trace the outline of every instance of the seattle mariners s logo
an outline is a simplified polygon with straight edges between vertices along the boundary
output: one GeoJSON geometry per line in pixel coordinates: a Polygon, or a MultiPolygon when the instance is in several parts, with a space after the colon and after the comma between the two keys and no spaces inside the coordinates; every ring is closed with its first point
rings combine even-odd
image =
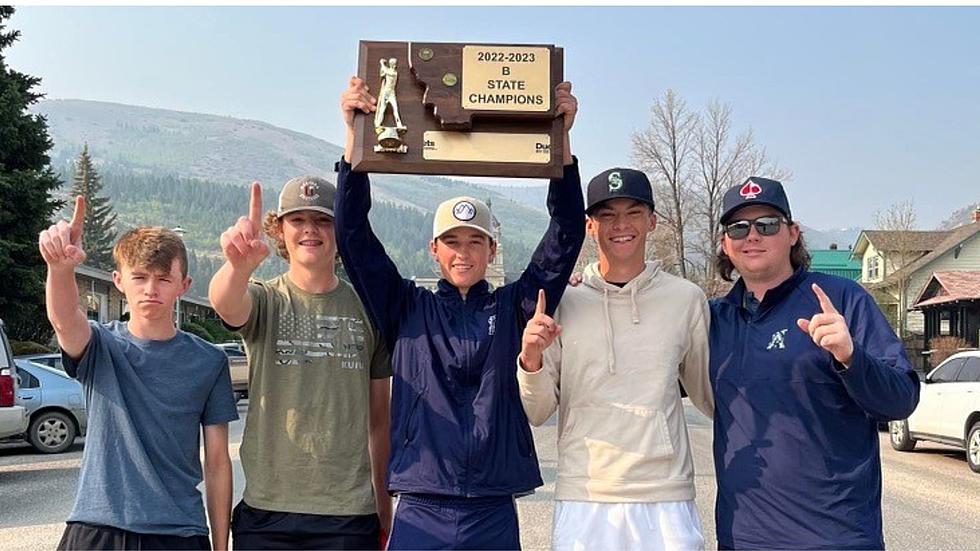
{"type": "Polygon", "coordinates": [[[609,174],[608,179],[608,190],[611,192],[619,191],[623,185],[621,174],[617,171],[609,174]]]}
{"type": "Polygon", "coordinates": [[[785,349],[784,337],[788,330],[789,329],[784,329],[774,333],[771,338],[766,350],[779,349],[785,349]]]}

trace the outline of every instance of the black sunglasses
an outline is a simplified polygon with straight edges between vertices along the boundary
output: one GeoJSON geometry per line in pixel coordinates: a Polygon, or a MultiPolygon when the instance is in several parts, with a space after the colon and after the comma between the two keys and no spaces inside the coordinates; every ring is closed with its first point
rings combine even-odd
{"type": "Polygon", "coordinates": [[[763,236],[769,236],[777,234],[782,223],[790,223],[784,217],[770,215],[756,218],[752,220],[740,220],[725,225],[724,230],[726,235],[732,239],[744,239],[749,235],[751,227],[754,225],[758,233],[763,236]]]}

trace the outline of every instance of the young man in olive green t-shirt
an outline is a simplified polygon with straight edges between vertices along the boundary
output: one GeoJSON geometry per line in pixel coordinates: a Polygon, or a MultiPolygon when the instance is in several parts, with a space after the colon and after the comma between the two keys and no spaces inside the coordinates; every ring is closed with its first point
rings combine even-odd
{"type": "Polygon", "coordinates": [[[390,364],[382,343],[352,288],[335,275],[336,249],[333,224],[334,185],[320,178],[305,176],[288,181],[280,194],[278,209],[262,217],[261,190],[257,183],[252,186],[249,217],[242,217],[220,237],[226,261],[211,281],[209,298],[226,324],[239,330],[245,342],[249,360],[249,407],[240,455],[247,482],[243,499],[235,508],[232,523],[234,549],[378,549],[381,534],[390,526],[391,506],[384,480],[388,454],[390,364]],[[277,252],[289,262],[288,272],[265,283],[248,279],[270,251],[260,236],[263,231],[276,243],[277,252]]]}

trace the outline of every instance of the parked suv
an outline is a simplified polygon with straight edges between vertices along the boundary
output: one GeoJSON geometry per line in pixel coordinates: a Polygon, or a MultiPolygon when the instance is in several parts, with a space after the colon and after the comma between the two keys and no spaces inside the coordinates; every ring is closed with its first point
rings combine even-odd
{"type": "Polygon", "coordinates": [[[919,440],[936,442],[966,450],[966,456],[969,467],[975,472],[980,473],[980,351],[967,351],[953,355],[928,374],[920,384],[920,400],[918,406],[908,419],[890,422],[891,443],[894,449],[901,451],[912,451],[919,440]]]}
{"type": "Polygon", "coordinates": [[[0,320],[0,439],[22,434],[26,431],[28,424],[25,408],[17,403],[18,381],[16,365],[12,359],[11,349],[5,333],[2,320],[0,320]]]}

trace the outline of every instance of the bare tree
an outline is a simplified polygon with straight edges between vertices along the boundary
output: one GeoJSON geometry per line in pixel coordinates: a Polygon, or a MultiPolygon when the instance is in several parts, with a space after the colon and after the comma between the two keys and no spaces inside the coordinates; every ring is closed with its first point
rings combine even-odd
{"type": "Polygon", "coordinates": [[[757,146],[751,129],[732,137],[732,110],[730,105],[714,101],[708,104],[696,131],[695,174],[691,188],[697,198],[692,215],[698,218],[697,229],[692,249],[701,261],[703,280],[699,282],[708,294],[722,292],[727,288],[718,277],[713,260],[720,246],[720,218],[722,213],[724,193],[730,188],[745,181],[749,176],[762,176],[783,181],[791,176],[789,172],[780,168],[769,159],[765,149],[757,146]]]}
{"type": "Polygon", "coordinates": [[[650,175],[657,197],[657,212],[661,223],[670,230],[679,273],[683,277],[687,277],[687,253],[685,245],[685,230],[690,209],[691,179],[688,173],[694,142],[694,133],[698,125],[698,116],[687,108],[686,102],[672,90],[667,90],[663,97],[655,100],[651,112],[651,120],[647,129],[633,134],[633,156],[638,166],[650,175]]]}
{"type": "Polygon", "coordinates": [[[709,103],[697,129],[696,150],[696,175],[692,186],[699,199],[695,204],[694,214],[700,219],[694,249],[704,260],[704,274],[706,282],[716,279],[713,258],[719,246],[718,224],[721,214],[723,197],[726,190],[733,185],[747,163],[747,158],[752,152],[752,132],[748,131],[731,140],[731,109],[729,105],[714,101],[709,103]]]}
{"type": "Polygon", "coordinates": [[[728,286],[717,276],[714,259],[720,245],[719,223],[725,191],[754,175],[780,180],[787,180],[792,175],[771,161],[765,149],[757,145],[751,129],[736,135],[732,129],[732,109],[730,105],[716,101],[710,102],[702,113],[689,110],[685,101],[672,90],[668,90],[663,96],[654,100],[650,123],[645,130],[633,134],[633,157],[638,166],[650,176],[655,189],[659,222],[657,240],[659,249],[667,243],[672,253],[660,256],[666,268],[701,285],[710,296],[727,291],[728,286]]]}
{"type": "Polygon", "coordinates": [[[911,273],[901,269],[915,260],[921,255],[914,243],[915,238],[916,218],[913,200],[895,203],[884,210],[875,212],[875,223],[877,228],[894,232],[889,242],[890,246],[888,251],[883,251],[888,255],[882,268],[887,271],[889,262],[896,270],[892,275],[895,279],[894,283],[897,302],[896,323],[899,337],[905,339],[907,331],[907,321],[908,295],[911,273]]]}

